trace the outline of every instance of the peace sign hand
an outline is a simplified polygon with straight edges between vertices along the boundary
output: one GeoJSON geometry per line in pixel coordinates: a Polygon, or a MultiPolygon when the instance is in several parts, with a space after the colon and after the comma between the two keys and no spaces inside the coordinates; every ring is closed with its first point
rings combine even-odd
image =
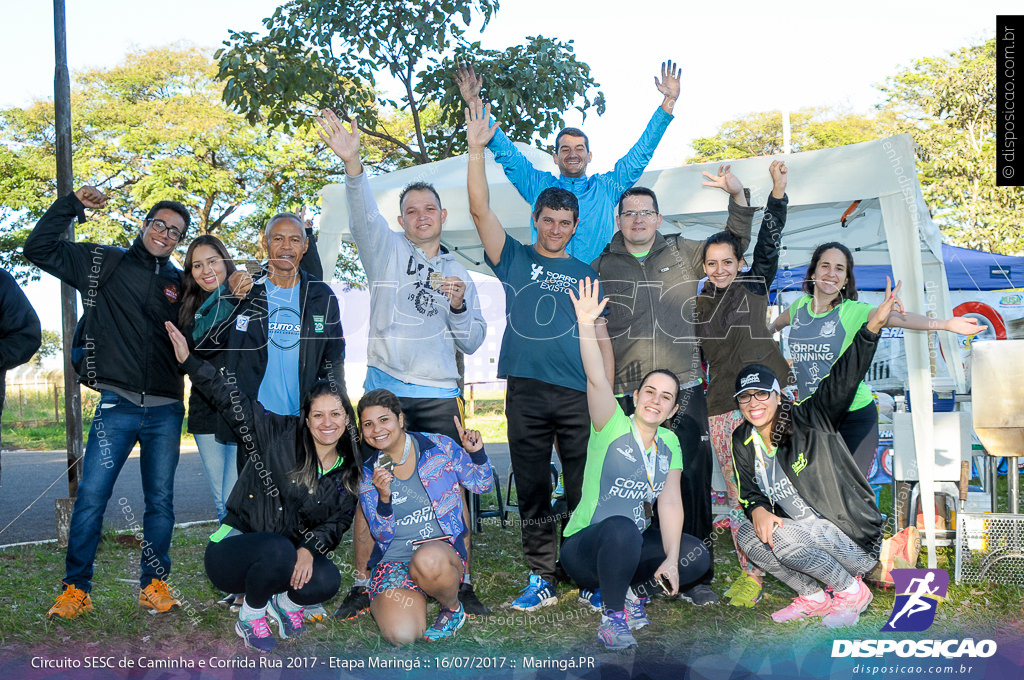
{"type": "Polygon", "coordinates": [[[897,282],[895,289],[892,288],[891,278],[886,277],[886,286],[885,297],[882,303],[876,307],[871,317],[866,324],[868,329],[875,333],[879,333],[883,327],[887,326],[890,315],[894,310],[902,314],[904,313],[903,305],[898,296],[903,282],[897,282]]]}
{"type": "Polygon", "coordinates": [[[484,444],[481,433],[477,430],[464,430],[458,416],[453,417],[457,431],[461,440],[462,447],[469,453],[474,453],[483,449],[484,444]]]}

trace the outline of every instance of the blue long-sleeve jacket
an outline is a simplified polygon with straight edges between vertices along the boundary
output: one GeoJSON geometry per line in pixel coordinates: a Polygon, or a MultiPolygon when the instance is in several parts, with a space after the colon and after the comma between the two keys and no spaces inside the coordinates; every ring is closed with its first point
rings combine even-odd
{"type": "MultiPolygon", "coordinates": [[[[576,195],[580,205],[579,227],[566,248],[567,253],[585,263],[591,262],[598,257],[613,235],[615,209],[622,192],[634,185],[644,171],[673,116],[658,107],[639,139],[625,156],[618,160],[611,172],[572,178],[537,170],[500,128],[487,146],[494,153],[495,161],[501,165],[507,177],[532,208],[538,196],[544,189],[555,186],[566,189],[576,195]]],[[[536,240],[536,229],[531,225],[531,239],[536,240]]]]}

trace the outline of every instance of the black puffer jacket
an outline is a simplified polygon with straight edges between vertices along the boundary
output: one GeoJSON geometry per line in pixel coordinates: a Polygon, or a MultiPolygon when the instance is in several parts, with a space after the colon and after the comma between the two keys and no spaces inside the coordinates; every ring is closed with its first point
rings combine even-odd
{"type": "MultiPolygon", "coordinates": [[[[791,440],[779,446],[775,454],[790,481],[800,495],[820,516],[834,524],[867,553],[877,558],[881,546],[883,522],[872,490],[837,430],[837,425],[846,416],[859,384],[869,367],[876,348],[879,335],[870,331],[865,324],[858,332],[852,344],[839,358],[813,395],[796,404],[790,404],[793,429],[791,440]]],[[[751,519],[754,508],[761,507],[784,517],[781,508],[772,509],[772,503],[757,485],[754,466],[755,446],[752,426],[745,421],[734,431],[732,441],[733,463],[738,479],[738,492],[747,517],[751,519]]]]}
{"type": "Polygon", "coordinates": [[[25,241],[24,254],[32,263],[78,290],[85,310],[75,338],[83,343],[72,350],[80,382],[90,387],[102,382],[141,395],[153,395],[181,400],[183,396],[183,381],[164,325],[165,321],[176,322],[181,288],[181,271],[166,257],[157,258],[150,254],[138,236],[127,251],[115,247],[61,240],[61,236],[75,216],[84,223],[84,207],[73,193],[56,200],[25,241]]]}
{"type": "MultiPolygon", "coordinates": [[[[209,332],[195,347],[199,355],[214,362],[237,380],[238,387],[245,395],[258,395],[268,361],[268,306],[265,277],[259,277],[245,298],[236,307],[232,315],[209,332]]],[[[299,394],[304,394],[319,380],[326,380],[337,386],[337,393],[347,394],[344,375],[345,343],[338,301],[328,284],[300,270],[299,298],[301,321],[298,364],[299,376],[299,394]]],[[[235,441],[226,422],[217,423],[216,435],[223,441],[235,441]]]]}
{"type": "Polygon", "coordinates": [[[224,523],[244,532],[272,532],[286,536],[294,544],[322,554],[335,548],[352,521],[357,498],[343,486],[340,466],[320,478],[315,492],[309,493],[308,489],[291,481],[288,474],[296,465],[297,453],[302,445],[299,438],[301,418],[292,416],[282,416],[266,412],[258,402],[249,398],[232,382],[220,375],[211,364],[191,355],[181,366],[189,374],[193,387],[200,390],[231,424],[247,461],[227,501],[227,513],[224,523]]]}

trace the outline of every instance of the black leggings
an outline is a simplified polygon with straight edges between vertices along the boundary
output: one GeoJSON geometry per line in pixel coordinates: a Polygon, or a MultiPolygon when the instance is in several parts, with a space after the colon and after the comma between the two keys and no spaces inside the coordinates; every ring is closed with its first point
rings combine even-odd
{"type": "Polygon", "coordinates": [[[839,426],[838,431],[852,455],[857,466],[866,478],[870,470],[872,462],[876,454],[879,442],[878,427],[878,408],[872,401],[863,407],[847,413],[839,426]]]}
{"type": "Polygon", "coordinates": [[[279,534],[264,532],[255,532],[230,537],[208,544],[204,561],[207,575],[216,588],[229,593],[244,593],[247,604],[258,609],[266,606],[271,596],[287,591],[289,598],[296,604],[304,606],[326,601],[337,593],[340,583],[340,573],[337,567],[323,555],[313,551],[313,569],[311,579],[299,590],[291,589],[290,583],[296,560],[296,548],[289,539],[279,534]]]}
{"type": "MultiPolygon", "coordinates": [[[[561,562],[566,571],[580,587],[601,590],[602,604],[605,610],[620,611],[624,608],[626,592],[631,585],[638,596],[650,596],[659,589],[653,578],[656,570],[666,558],[659,529],[652,527],[641,533],[631,518],[613,516],[579,531],[565,540],[561,550],[561,562]]],[[[710,558],[708,550],[700,540],[685,533],[681,535],[679,573],[680,591],[700,580],[709,567],[710,558]]]]}

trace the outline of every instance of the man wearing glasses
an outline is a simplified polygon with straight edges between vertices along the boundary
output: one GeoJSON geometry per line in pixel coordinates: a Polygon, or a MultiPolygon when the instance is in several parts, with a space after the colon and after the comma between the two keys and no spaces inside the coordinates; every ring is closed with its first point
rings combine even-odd
{"type": "Polygon", "coordinates": [[[70,619],[93,609],[90,593],[94,559],[101,535],[102,517],[120,471],[136,443],[140,444],[140,466],[145,506],[144,515],[138,507],[133,514],[144,519],[139,604],[155,614],[179,606],[166,582],[171,566],[168,552],[174,523],[173,488],[183,417],[183,378],[177,366],[163,322],[176,320],[181,289],[181,272],[168,257],[184,237],[190,223],[189,211],[177,201],[159,201],[147,214],[139,235],[128,249],[61,239],[73,218],[85,222],[85,208],[103,208],[108,198],[94,187],[86,186],[55,201],[25,241],[24,254],[30,262],[79,291],[84,308],[72,348],[72,358],[81,383],[100,392],[82,462],[82,473],[71,518],[64,590],[47,616],[70,619]]]}
{"type": "MultiPolygon", "coordinates": [[[[694,327],[697,284],[703,276],[703,241],[686,239],[677,234],[665,236],[658,231],[662,221],[655,193],[646,187],[632,187],[621,194],[615,219],[617,231],[592,266],[602,281],[609,300],[608,331],[612,345],[615,366],[614,391],[627,416],[635,411],[632,396],[643,376],[653,369],[670,369],[680,380],[679,410],[668,424],[678,437],[683,454],[682,493],[684,508],[684,532],[703,540],[711,551],[712,517],[710,500],[712,459],[708,429],[707,405],[703,389],[700,348],[694,327]]],[[[705,186],[717,187],[730,194],[726,230],[735,236],[744,250],[749,242],[755,208],[750,207],[742,183],[723,165],[717,176],[706,172],[705,186]]],[[[680,584],[681,597],[700,606],[719,602],[712,588],[714,558],[710,569],[696,584],[680,584]]]]}

